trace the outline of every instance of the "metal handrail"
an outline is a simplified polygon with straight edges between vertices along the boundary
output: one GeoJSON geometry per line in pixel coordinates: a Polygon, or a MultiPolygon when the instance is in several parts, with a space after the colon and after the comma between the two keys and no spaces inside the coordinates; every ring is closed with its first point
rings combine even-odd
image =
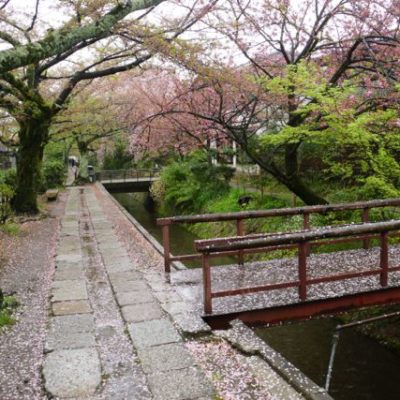
{"type": "Polygon", "coordinates": [[[228,238],[222,238],[207,240],[199,240],[195,241],[196,250],[202,253],[204,302],[204,310],[206,314],[212,314],[212,298],[238,295],[293,287],[297,287],[299,292],[299,299],[304,302],[307,298],[307,285],[316,284],[374,275],[380,275],[380,285],[385,288],[388,284],[388,273],[392,271],[400,271],[400,266],[389,267],[388,254],[388,240],[389,232],[400,231],[400,220],[386,222],[370,223],[289,233],[272,235],[256,235],[228,238]],[[234,252],[250,249],[264,252],[293,247],[298,247],[298,279],[294,281],[275,283],[259,286],[212,292],[211,283],[211,270],[209,262],[209,258],[213,253],[234,252]],[[318,246],[337,243],[337,238],[348,240],[371,238],[376,236],[380,238],[380,264],[378,268],[355,272],[344,273],[325,277],[307,279],[307,260],[310,245],[318,246]],[[328,241],[325,239],[334,239],[328,241]]]}
{"type": "Polygon", "coordinates": [[[134,179],[138,180],[142,178],[147,178],[152,179],[159,175],[159,170],[155,169],[148,170],[144,169],[130,169],[128,170],[104,170],[100,171],[96,174],[98,180],[102,181],[107,180],[111,182],[114,180],[121,180],[124,182],[134,179]]]}
{"type": "Polygon", "coordinates": [[[175,216],[156,219],[159,225],[165,225],[185,223],[216,222],[270,217],[303,215],[318,214],[325,214],[331,212],[335,212],[352,210],[378,208],[392,206],[400,206],[400,198],[389,199],[375,200],[360,202],[345,203],[326,205],[307,206],[301,207],[260,210],[236,212],[222,213],[204,214],[185,216],[175,216]]]}
{"type": "MultiPolygon", "coordinates": [[[[400,207],[400,198],[394,199],[387,199],[327,205],[306,206],[302,207],[249,211],[209,214],[203,214],[188,216],[175,216],[157,219],[157,224],[162,226],[163,236],[164,258],[164,264],[165,272],[169,273],[172,261],[181,261],[199,259],[201,258],[200,254],[188,254],[176,256],[171,254],[169,226],[174,224],[211,222],[236,221],[236,232],[237,236],[241,236],[245,235],[244,221],[248,219],[259,218],[269,218],[273,217],[303,215],[303,229],[308,230],[311,228],[310,215],[315,214],[325,214],[329,212],[336,212],[354,210],[361,210],[361,220],[364,224],[369,222],[369,211],[374,208],[391,207],[400,207]]],[[[243,264],[244,254],[253,251],[245,250],[234,253],[237,255],[239,264],[243,264]]],[[[363,241],[363,249],[369,249],[370,238],[366,237],[363,241]]],[[[217,254],[213,256],[227,255],[232,254],[232,252],[227,253],[217,254]]]]}

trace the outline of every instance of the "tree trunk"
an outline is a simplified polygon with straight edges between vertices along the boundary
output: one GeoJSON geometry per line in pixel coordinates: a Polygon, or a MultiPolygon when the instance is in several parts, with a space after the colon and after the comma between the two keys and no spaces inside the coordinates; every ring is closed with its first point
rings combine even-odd
{"type": "Polygon", "coordinates": [[[317,205],[328,204],[327,200],[317,194],[311,190],[310,186],[303,182],[298,175],[294,175],[289,178],[285,177],[282,179],[276,178],[282,183],[293,193],[302,200],[305,204],[310,205],[317,205]]]}
{"type": "Polygon", "coordinates": [[[322,197],[313,192],[309,186],[302,182],[298,172],[298,152],[299,144],[296,143],[292,144],[287,144],[285,147],[285,175],[280,181],[285,184],[285,186],[300,198],[308,205],[328,204],[328,202],[322,197]]]}
{"type": "Polygon", "coordinates": [[[298,173],[298,144],[288,144],[285,148],[285,164],[284,168],[278,168],[275,164],[264,158],[248,147],[243,143],[237,142],[243,149],[253,162],[255,162],[261,169],[274,177],[278,182],[282,184],[303,201],[305,204],[310,205],[326,204],[328,203],[324,198],[313,192],[310,186],[303,182],[298,173]]]}
{"type": "Polygon", "coordinates": [[[39,121],[31,119],[20,124],[19,138],[20,142],[18,153],[17,164],[17,180],[16,195],[13,202],[14,209],[18,212],[29,213],[38,213],[37,196],[37,185],[39,181],[43,156],[43,151],[48,137],[49,121],[39,121]]]}

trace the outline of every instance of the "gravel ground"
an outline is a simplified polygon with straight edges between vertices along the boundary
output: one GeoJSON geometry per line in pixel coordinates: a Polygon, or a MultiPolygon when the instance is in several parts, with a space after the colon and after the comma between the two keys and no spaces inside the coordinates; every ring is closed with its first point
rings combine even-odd
{"type": "Polygon", "coordinates": [[[226,342],[222,340],[215,340],[211,341],[193,341],[186,343],[186,347],[189,349],[196,360],[205,372],[207,377],[213,382],[221,398],[225,400],[272,400],[273,398],[266,390],[262,383],[247,366],[248,358],[234,349],[226,342]]]}
{"type": "Polygon", "coordinates": [[[0,400],[32,400],[45,398],[42,387],[41,366],[43,358],[43,346],[46,326],[49,290],[54,269],[54,260],[55,250],[58,233],[59,217],[64,207],[65,196],[61,196],[58,201],[49,205],[49,217],[40,220],[23,223],[20,234],[16,237],[0,236],[0,248],[1,252],[0,267],[0,286],[6,294],[14,294],[19,303],[15,317],[17,321],[13,326],[0,332],[0,400]]]}

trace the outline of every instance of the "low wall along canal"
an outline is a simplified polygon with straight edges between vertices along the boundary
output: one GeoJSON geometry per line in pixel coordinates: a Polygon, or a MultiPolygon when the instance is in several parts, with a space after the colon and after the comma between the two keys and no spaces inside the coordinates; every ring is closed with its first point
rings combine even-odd
{"type": "MultiPolygon", "coordinates": [[[[400,370],[400,357],[376,342],[359,333],[352,328],[341,333],[333,369],[330,393],[336,400],[400,400],[400,381],[397,377],[400,370]]],[[[334,318],[322,318],[270,327],[258,327],[254,329],[255,333],[268,344],[279,352],[315,382],[320,386],[324,386],[331,348],[333,331],[339,321],[334,318]]],[[[162,237],[161,229],[156,223],[157,215],[155,211],[145,207],[146,193],[125,193],[113,195],[118,202],[154,237],[161,243],[162,237]]],[[[171,230],[171,250],[173,254],[181,254],[193,252],[193,242],[197,237],[178,225],[172,225],[171,230]]],[[[198,262],[193,261],[188,267],[194,268],[200,266],[198,262]]],[[[230,262],[228,258],[222,262],[230,262]]],[[[222,260],[214,260],[218,263],[222,260]]]]}

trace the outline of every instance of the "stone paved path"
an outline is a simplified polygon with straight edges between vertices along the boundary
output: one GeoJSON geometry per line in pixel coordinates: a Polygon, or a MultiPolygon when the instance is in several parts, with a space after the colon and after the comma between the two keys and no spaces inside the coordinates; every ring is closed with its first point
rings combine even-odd
{"type": "Polygon", "coordinates": [[[57,398],[94,399],[214,399],[214,389],[183,344],[182,334],[208,331],[208,326],[198,317],[189,313],[183,301],[157,273],[142,268],[131,261],[115,234],[92,190],[88,188],[70,188],[65,214],[62,220],[56,262],[56,271],[52,288],[51,306],[45,350],[46,354],[43,369],[45,388],[49,395],[57,398]]]}

